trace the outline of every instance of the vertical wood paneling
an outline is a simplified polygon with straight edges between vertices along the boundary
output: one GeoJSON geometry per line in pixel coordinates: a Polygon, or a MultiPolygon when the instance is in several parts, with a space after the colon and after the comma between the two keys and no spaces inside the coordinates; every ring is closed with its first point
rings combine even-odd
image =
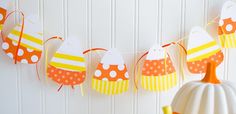
{"type": "MultiPolygon", "coordinates": [[[[86,35],[87,43],[86,41],[87,47],[88,48],[90,48],[88,49],[92,48],[92,0],[87,0],[86,5],[86,35]]],[[[93,75],[92,70],[93,66],[92,65],[92,57],[91,55],[93,54],[88,54],[87,59],[87,63],[88,61],[87,66],[88,70],[87,70],[88,72],[86,73],[87,77],[87,81],[88,87],[87,91],[88,93],[88,113],[86,114],[92,114],[92,110],[91,112],[92,107],[91,105],[92,101],[91,100],[92,96],[91,92],[92,93],[91,89],[92,85],[91,87],[92,83],[91,85],[92,73],[93,75]]]]}
{"type": "Polygon", "coordinates": [[[13,64],[13,61],[6,55],[2,53],[4,53],[3,50],[0,50],[1,56],[0,54],[0,58],[1,64],[0,63],[1,72],[0,81],[1,79],[0,88],[1,93],[0,96],[0,102],[1,100],[0,107],[0,113],[5,114],[3,113],[10,114],[18,114],[18,110],[19,106],[18,99],[19,89],[17,77],[18,73],[17,66],[13,64]]]}
{"type": "MultiPolygon", "coordinates": [[[[63,87],[61,91],[57,92],[59,85],[49,80],[45,80],[45,69],[43,64],[44,58],[40,64],[40,75],[42,80],[40,82],[37,78],[34,65],[14,65],[12,60],[7,57],[1,49],[0,52],[0,67],[1,71],[0,82],[0,113],[5,114],[97,114],[162,114],[162,107],[166,105],[170,105],[174,95],[182,84],[192,80],[201,79],[202,75],[191,75],[186,73],[186,80],[180,79],[178,87],[174,88],[167,92],[155,93],[143,90],[140,86],[138,92],[134,93],[133,73],[134,63],[139,57],[153,45],[157,43],[164,44],[175,41],[188,34],[192,27],[197,26],[203,27],[211,20],[220,14],[221,6],[227,0],[181,0],[179,1],[165,0],[76,0],[14,0],[16,8],[20,9],[25,13],[26,17],[31,14],[39,15],[42,22],[44,35],[45,40],[53,35],[63,36],[67,41],[71,35],[79,39],[78,45],[85,49],[95,47],[101,47],[109,49],[113,47],[118,49],[121,53],[127,65],[130,76],[130,86],[128,92],[117,96],[109,96],[103,95],[91,89],[91,79],[98,63],[104,53],[99,54],[92,52],[87,56],[87,66],[88,70],[86,80],[83,86],[85,96],[82,96],[79,85],[74,91],[68,87],[63,87]]],[[[234,49],[228,49],[224,51],[226,57],[224,61],[217,70],[217,75],[222,79],[227,79],[236,83],[234,73],[235,59],[236,55],[234,49]]],[[[182,77],[179,68],[181,59],[178,55],[179,51],[177,46],[173,46],[167,48],[175,64],[179,77],[182,77]]],[[[60,41],[52,41],[48,43],[50,51],[49,58],[53,53],[60,45],[60,41]]],[[[217,40],[217,32],[216,28],[217,24],[206,27],[208,31],[217,40]]]]}
{"type": "Polygon", "coordinates": [[[228,65],[228,69],[227,78],[226,79],[230,81],[236,86],[236,81],[235,72],[235,68],[236,58],[235,60],[236,54],[236,50],[235,49],[231,49],[229,50],[228,65]]]}
{"type": "MultiPolygon", "coordinates": [[[[161,24],[162,22],[161,27],[162,31],[161,32],[162,45],[168,43],[175,41],[176,41],[179,39],[181,26],[181,2],[177,1],[165,0],[163,0],[162,7],[162,13],[161,17],[162,19],[161,24]],[[171,5],[170,3],[171,1],[171,5]],[[176,10],[173,10],[174,9],[176,10]]],[[[160,106],[159,108],[160,112],[158,113],[162,114],[162,107],[168,105],[170,105],[173,98],[178,89],[178,86],[175,87],[166,92],[160,92],[160,100],[159,98],[160,106]]],[[[180,71],[181,69],[177,66],[180,66],[179,59],[180,61],[179,52],[179,47],[177,46],[172,46],[166,48],[173,62],[177,72],[179,78],[181,81],[181,75],[180,71]]]]}
{"type": "MultiPolygon", "coordinates": [[[[75,1],[68,1],[68,37],[75,37],[79,39],[80,42],[77,42],[84,51],[88,47],[86,43],[87,42],[86,33],[86,9],[86,1],[84,0],[79,0],[75,1]]],[[[70,87],[69,90],[68,102],[69,100],[68,106],[69,110],[69,114],[88,114],[88,92],[87,94],[88,87],[88,83],[87,83],[89,79],[87,75],[85,83],[83,85],[83,89],[85,90],[85,94],[86,95],[82,96],[80,89],[81,86],[76,86],[74,91],[70,87]]],[[[70,40],[69,38],[67,39],[70,40]]]]}
{"type": "MultiPolygon", "coordinates": [[[[212,0],[208,0],[207,19],[208,22],[211,21],[218,16],[220,16],[220,11],[221,13],[222,4],[226,1],[222,0],[218,0],[216,1],[212,0]]],[[[227,49],[223,49],[222,52],[223,50],[225,57],[224,55],[224,60],[221,64],[217,69],[217,74],[220,79],[226,79],[228,71],[227,65],[228,67],[228,63],[229,51],[228,53],[227,49]]],[[[212,24],[207,27],[207,29],[210,34],[211,35],[217,40],[218,40],[217,29],[218,24],[216,23],[214,24],[212,24]]]]}
{"type": "MultiPolygon", "coordinates": [[[[159,7],[158,2],[157,0],[139,0],[139,20],[138,41],[138,51],[140,51],[140,52],[149,50],[150,47],[155,44],[158,43],[159,36],[158,35],[158,12],[159,7]]],[[[159,113],[159,106],[159,102],[157,102],[158,97],[156,93],[150,92],[144,90],[139,86],[140,89],[138,91],[138,106],[137,113],[140,114],[148,113],[149,114],[155,114],[159,113]]],[[[139,56],[140,57],[143,53],[140,53],[139,56]]]]}
{"type": "MultiPolygon", "coordinates": [[[[22,114],[33,114],[31,113],[40,114],[41,112],[41,101],[40,97],[41,87],[41,82],[38,80],[36,72],[36,67],[35,65],[31,65],[21,64],[19,62],[20,68],[21,87],[21,94],[22,110],[22,114]],[[29,107],[31,108],[29,111],[29,107]]],[[[33,15],[38,16],[39,20],[40,19],[39,15],[39,11],[38,2],[32,1],[19,0],[19,10],[23,11],[26,16],[25,18],[27,18],[27,16],[33,15]],[[32,7],[34,7],[33,9],[31,8],[32,7]],[[28,6],[32,6],[29,7],[28,6]]]]}
{"type": "MultiPolygon", "coordinates": [[[[134,39],[134,59],[133,61],[135,64],[138,59],[138,54],[139,56],[138,52],[139,36],[139,0],[135,0],[134,3],[134,19],[133,17],[134,23],[133,27],[134,29],[133,37],[134,39]]],[[[136,94],[133,95],[133,104],[132,108],[133,112],[132,114],[138,114],[138,96],[139,94],[137,89],[136,94]]],[[[135,77],[134,74],[132,75],[134,80],[135,77]]],[[[137,82],[133,82],[134,84],[137,82]]],[[[135,66],[134,67],[135,69],[135,66]]]]}
{"type": "MultiPolygon", "coordinates": [[[[235,71],[235,66],[236,60],[235,62],[236,58],[235,60],[236,54],[236,50],[233,48],[229,49],[226,50],[227,56],[227,64],[226,62],[227,67],[226,65],[227,70],[225,70],[225,76],[226,74],[225,79],[225,80],[229,80],[230,81],[236,86],[236,82],[235,71]]],[[[235,2],[236,2],[236,0],[231,0],[235,2]]]]}
{"type": "Polygon", "coordinates": [[[112,114],[132,114],[133,110],[132,111],[133,101],[134,90],[133,81],[133,64],[134,52],[133,54],[134,48],[134,27],[133,29],[134,23],[134,0],[128,0],[130,1],[124,0],[114,0],[115,4],[114,18],[114,22],[113,24],[115,25],[113,29],[114,29],[114,38],[115,42],[114,47],[118,49],[121,53],[123,57],[129,71],[130,80],[129,91],[123,94],[115,96],[114,105],[114,113],[112,114]]]}
{"type": "MultiPolygon", "coordinates": [[[[52,36],[53,35],[58,35],[63,37],[64,35],[64,29],[63,6],[63,0],[53,0],[47,1],[49,0],[44,0],[44,10],[43,14],[44,26],[43,31],[44,29],[44,39],[46,39],[52,36]]],[[[44,83],[45,88],[45,111],[46,109],[45,113],[48,114],[65,114],[66,109],[65,104],[65,87],[60,90],[62,91],[58,92],[57,91],[58,87],[59,89],[59,85],[54,82],[52,82],[53,81],[49,80],[44,83]]],[[[54,45],[50,45],[52,46],[49,46],[49,52],[53,52],[52,49],[55,51],[54,45]]],[[[53,56],[51,55],[53,54],[49,54],[49,57],[53,56]]],[[[48,42],[51,43],[53,42],[48,42]]]]}
{"type": "MultiPolygon", "coordinates": [[[[65,40],[70,40],[70,37],[68,35],[68,2],[67,0],[63,0],[63,7],[62,5],[63,11],[63,36],[65,40]]],[[[69,100],[69,96],[70,92],[69,89],[71,89],[71,87],[65,86],[64,87],[64,93],[65,97],[64,102],[65,100],[64,109],[65,109],[64,112],[65,110],[64,114],[69,114],[69,102],[70,104],[69,100]]]]}
{"type": "MultiPolygon", "coordinates": [[[[204,16],[205,12],[204,1],[206,0],[186,0],[185,3],[186,3],[185,10],[185,28],[184,26],[185,30],[184,29],[185,33],[185,37],[187,35],[189,35],[190,30],[195,26],[199,26],[204,28],[205,24],[205,18],[204,16]]],[[[189,74],[186,76],[186,80],[183,81],[186,82],[193,80],[198,80],[202,78],[203,74],[199,75],[198,74],[194,74],[194,75],[189,74]]],[[[185,43],[187,44],[187,40],[185,43]]]]}
{"type": "MultiPolygon", "coordinates": [[[[92,10],[91,14],[92,34],[91,39],[92,47],[100,47],[107,48],[107,49],[111,48],[111,0],[91,0],[91,6],[92,10]]],[[[111,114],[112,108],[112,102],[111,98],[113,97],[109,96],[103,95],[93,90],[91,90],[91,109],[90,107],[91,114],[99,113],[102,114],[111,114]]],[[[101,58],[99,58],[98,54],[94,54],[92,57],[91,75],[90,77],[93,75],[98,63],[99,61],[100,63],[101,58]]],[[[90,80],[93,79],[91,78],[90,78],[90,80]]]]}
{"type": "MultiPolygon", "coordinates": [[[[235,62],[236,58],[235,60],[236,55],[236,51],[233,47],[232,49],[229,49],[228,52],[229,53],[227,66],[228,70],[227,78],[225,79],[229,80],[234,83],[235,87],[236,85],[236,81],[235,70],[235,66],[236,60],[235,62]]],[[[235,2],[236,2],[236,0],[231,0],[235,2]]]]}
{"type": "MultiPolygon", "coordinates": [[[[21,102],[19,102],[19,97],[21,96],[20,89],[18,66],[13,63],[13,60],[8,57],[2,49],[0,49],[0,60],[1,62],[0,67],[1,71],[0,82],[0,92],[1,90],[0,99],[1,103],[0,104],[0,113],[15,114],[19,114],[21,110],[21,102]]],[[[9,2],[11,0],[5,0],[2,2],[1,0],[0,4],[5,2],[9,2]]],[[[12,9],[16,9],[16,3],[14,3],[12,9]]],[[[2,41],[1,39],[1,43],[2,45],[2,41]]]]}

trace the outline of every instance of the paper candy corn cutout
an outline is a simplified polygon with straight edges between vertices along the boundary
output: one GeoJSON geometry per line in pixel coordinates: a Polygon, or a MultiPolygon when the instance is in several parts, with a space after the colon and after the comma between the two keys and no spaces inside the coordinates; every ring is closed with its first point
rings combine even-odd
{"type": "Polygon", "coordinates": [[[37,17],[32,15],[32,16],[29,17],[25,19],[24,23],[24,27],[23,31],[21,31],[22,24],[17,24],[14,28],[9,34],[5,40],[2,45],[2,48],[7,55],[12,59],[13,59],[18,62],[28,64],[34,64],[38,62],[41,56],[43,44],[42,35],[42,31],[40,22],[37,19],[37,17]],[[23,32],[21,39],[20,40],[20,36],[21,32],[23,32]]]}
{"type": "Polygon", "coordinates": [[[193,73],[197,74],[200,73],[205,73],[207,64],[210,61],[215,61],[217,64],[218,66],[223,60],[224,56],[219,46],[215,40],[204,30],[200,27],[193,27],[191,31],[189,36],[187,50],[187,66],[190,72],[193,73]]]}
{"type": "Polygon", "coordinates": [[[53,57],[49,63],[47,70],[47,74],[49,78],[50,78],[57,83],[61,85],[61,87],[64,85],[68,85],[72,86],[79,85],[84,82],[86,73],[85,59],[81,49],[80,45],[78,45],[78,39],[73,37],[70,37],[66,40],[65,40],[58,50],[56,52],[53,57]]]}
{"type": "Polygon", "coordinates": [[[235,34],[236,28],[236,3],[232,1],[227,1],[223,6],[221,13],[221,16],[219,22],[218,33],[221,45],[224,48],[236,48],[236,38],[235,34]]]}
{"type": "Polygon", "coordinates": [[[164,91],[169,89],[177,85],[177,78],[175,69],[169,56],[162,47],[158,45],[154,45],[149,51],[143,65],[142,70],[142,74],[141,83],[142,87],[146,90],[155,91],[164,91]]]}
{"type": "Polygon", "coordinates": [[[119,50],[113,49],[107,51],[101,61],[98,65],[92,80],[92,88],[97,91],[103,94],[111,95],[118,94],[122,93],[128,90],[129,82],[129,74],[128,74],[126,66],[122,57],[118,51],[119,50]]]}

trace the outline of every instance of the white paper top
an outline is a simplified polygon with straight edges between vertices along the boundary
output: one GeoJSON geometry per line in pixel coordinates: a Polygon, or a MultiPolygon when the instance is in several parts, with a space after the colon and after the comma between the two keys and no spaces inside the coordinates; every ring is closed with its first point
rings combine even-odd
{"type": "Polygon", "coordinates": [[[80,42],[78,37],[69,36],[67,39],[65,39],[60,47],[57,52],[60,53],[71,55],[76,56],[84,57],[83,52],[82,54],[82,49],[80,45],[80,42]]]}
{"type": "Polygon", "coordinates": [[[231,18],[230,17],[235,21],[236,21],[236,3],[232,1],[229,1],[225,2],[222,8],[221,15],[221,19],[231,18]]]}
{"type": "Polygon", "coordinates": [[[109,50],[108,50],[103,57],[101,61],[102,64],[115,65],[125,64],[124,63],[124,61],[122,56],[118,50],[114,48],[113,48],[109,50]]]}
{"type": "Polygon", "coordinates": [[[168,57],[168,54],[166,54],[164,49],[159,45],[157,44],[155,45],[150,48],[146,58],[146,60],[156,60],[165,59],[163,58],[168,57]],[[166,55],[165,57],[165,53],[166,55]]]}
{"type": "Polygon", "coordinates": [[[24,25],[25,23],[25,27],[24,31],[29,31],[37,33],[42,33],[42,25],[40,21],[38,16],[36,15],[31,15],[25,18],[25,21],[24,25]]]}
{"type": "Polygon", "coordinates": [[[197,26],[195,27],[194,27],[191,29],[189,37],[188,42],[187,50],[203,45],[213,41],[215,40],[202,28],[198,26],[197,26]]]}

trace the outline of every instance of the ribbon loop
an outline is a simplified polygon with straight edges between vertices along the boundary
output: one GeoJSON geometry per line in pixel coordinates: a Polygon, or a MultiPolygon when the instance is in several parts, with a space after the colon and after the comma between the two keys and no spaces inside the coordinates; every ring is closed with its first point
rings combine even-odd
{"type": "Polygon", "coordinates": [[[64,39],[62,37],[58,36],[53,36],[49,38],[45,41],[44,41],[43,45],[44,45],[49,41],[53,39],[58,39],[62,41],[64,41],[64,39]]]}
{"type": "Polygon", "coordinates": [[[86,54],[91,51],[97,51],[98,50],[103,51],[107,51],[107,49],[101,48],[90,48],[92,49],[88,49],[83,52],[83,54],[86,54]]]}

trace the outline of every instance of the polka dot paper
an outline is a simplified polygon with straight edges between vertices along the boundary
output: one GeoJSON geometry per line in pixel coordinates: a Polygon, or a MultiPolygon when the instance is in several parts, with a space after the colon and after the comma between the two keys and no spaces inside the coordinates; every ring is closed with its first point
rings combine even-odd
{"type": "Polygon", "coordinates": [[[7,11],[7,3],[6,2],[2,2],[1,0],[0,7],[0,29],[1,31],[6,17],[7,11]]]}
{"type": "Polygon", "coordinates": [[[190,72],[196,74],[201,73],[205,73],[206,71],[207,62],[214,61],[217,63],[218,66],[221,62],[222,63],[224,56],[221,50],[219,45],[217,43],[205,30],[200,27],[193,27],[191,31],[189,36],[187,48],[187,66],[190,72]]]}
{"type": "Polygon", "coordinates": [[[73,86],[82,84],[84,82],[86,73],[85,59],[81,49],[80,45],[78,45],[78,38],[74,37],[70,37],[66,40],[65,40],[58,50],[56,52],[53,57],[49,63],[47,70],[47,74],[49,78],[50,78],[57,83],[62,86],[63,85],[69,85],[73,87],[73,86]]]}
{"type": "Polygon", "coordinates": [[[107,51],[101,61],[98,65],[93,77],[92,82],[92,88],[97,91],[103,94],[111,95],[118,94],[122,93],[128,90],[129,82],[129,74],[128,74],[126,66],[122,57],[118,51],[119,50],[113,49],[107,51]]]}
{"type": "Polygon", "coordinates": [[[4,42],[3,41],[2,48],[7,55],[12,59],[16,60],[18,62],[28,64],[34,64],[38,62],[41,56],[43,44],[42,36],[42,32],[41,25],[37,17],[32,15],[25,19],[23,33],[21,41],[19,43],[19,38],[21,30],[21,24],[17,24],[14,28],[9,34],[4,42]],[[19,49],[18,47],[19,44],[19,49]]]}
{"type": "Polygon", "coordinates": [[[220,41],[221,46],[224,48],[236,48],[236,38],[235,34],[236,28],[236,3],[232,1],[227,1],[223,6],[221,13],[221,16],[219,22],[218,33],[220,41]]]}
{"type": "Polygon", "coordinates": [[[142,87],[146,90],[153,91],[165,91],[177,85],[177,78],[175,69],[169,56],[161,46],[157,45],[154,45],[149,51],[143,65],[142,70],[142,74],[141,83],[142,87]]]}

